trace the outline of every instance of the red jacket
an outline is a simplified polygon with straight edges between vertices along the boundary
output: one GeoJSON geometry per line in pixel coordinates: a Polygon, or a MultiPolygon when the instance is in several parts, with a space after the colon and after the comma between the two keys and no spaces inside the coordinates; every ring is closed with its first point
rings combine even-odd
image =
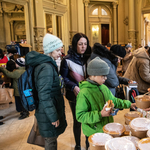
{"type": "Polygon", "coordinates": [[[3,65],[7,66],[6,65],[6,64],[8,61],[7,57],[5,55],[2,60],[1,58],[0,61],[0,66],[3,65]]]}

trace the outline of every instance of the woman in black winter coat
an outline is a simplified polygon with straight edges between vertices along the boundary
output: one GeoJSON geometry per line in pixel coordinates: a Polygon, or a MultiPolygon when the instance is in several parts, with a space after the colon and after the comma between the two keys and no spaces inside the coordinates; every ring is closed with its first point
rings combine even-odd
{"type": "Polygon", "coordinates": [[[86,67],[87,61],[90,56],[91,50],[89,45],[89,41],[86,35],[81,33],[78,33],[74,35],[72,42],[72,47],[69,48],[68,55],[64,57],[61,63],[60,72],[60,73],[64,79],[66,90],[66,97],[69,101],[70,106],[72,111],[74,123],[73,124],[73,129],[75,141],[76,143],[75,150],[81,150],[80,144],[81,128],[81,123],[79,123],[76,119],[75,113],[76,101],[76,97],[80,91],[78,83],[79,82],[85,79],[86,79],[86,67]]]}
{"type": "Polygon", "coordinates": [[[107,79],[104,84],[108,87],[114,96],[118,96],[116,94],[116,90],[115,88],[120,84],[125,84],[127,85],[129,81],[129,79],[118,76],[116,72],[117,68],[118,62],[120,59],[120,58],[124,58],[126,54],[126,52],[124,48],[122,46],[118,45],[113,45],[110,49],[110,51],[105,47],[99,43],[95,43],[93,47],[93,53],[91,55],[91,60],[98,56],[99,57],[103,60],[109,65],[110,69],[108,76],[107,74],[107,79]]]}

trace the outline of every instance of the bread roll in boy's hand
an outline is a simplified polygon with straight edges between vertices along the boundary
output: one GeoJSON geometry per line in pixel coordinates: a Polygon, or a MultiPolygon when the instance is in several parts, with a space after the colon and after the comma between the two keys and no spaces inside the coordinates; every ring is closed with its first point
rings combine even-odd
{"type": "Polygon", "coordinates": [[[108,100],[106,104],[107,108],[106,106],[106,111],[108,111],[114,108],[114,105],[112,100],[108,100]]]}
{"type": "Polygon", "coordinates": [[[111,109],[107,111],[106,112],[107,105],[105,105],[101,111],[101,115],[102,117],[106,117],[110,116],[111,110],[111,109]]]}

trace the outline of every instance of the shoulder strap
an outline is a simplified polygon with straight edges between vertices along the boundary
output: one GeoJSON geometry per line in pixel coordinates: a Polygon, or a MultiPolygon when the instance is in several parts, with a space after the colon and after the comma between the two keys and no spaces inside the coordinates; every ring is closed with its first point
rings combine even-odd
{"type": "Polygon", "coordinates": [[[53,63],[49,62],[48,61],[49,65],[50,63],[53,68],[53,70],[54,68],[57,73],[58,75],[58,69],[53,63]]]}
{"type": "Polygon", "coordinates": [[[27,68],[26,72],[27,71],[28,78],[27,79],[28,84],[30,89],[32,89],[32,88],[29,81],[29,73],[27,68]]]}

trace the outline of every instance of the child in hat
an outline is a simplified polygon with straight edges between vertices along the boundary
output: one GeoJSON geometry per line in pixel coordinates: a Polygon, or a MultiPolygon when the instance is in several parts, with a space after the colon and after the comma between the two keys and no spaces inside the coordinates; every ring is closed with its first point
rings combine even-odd
{"type": "Polygon", "coordinates": [[[88,137],[93,134],[99,132],[103,132],[102,127],[108,123],[113,122],[113,118],[111,115],[111,110],[107,111],[106,110],[106,106],[104,106],[108,100],[112,100],[113,103],[115,108],[131,108],[135,109],[135,103],[131,103],[130,101],[126,100],[122,100],[118,98],[114,97],[110,90],[104,85],[105,80],[107,79],[107,75],[109,72],[109,68],[106,62],[105,62],[98,57],[96,57],[96,58],[89,62],[88,66],[87,67],[87,72],[89,76],[90,77],[85,80],[87,81],[81,81],[79,84],[80,91],[77,97],[76,112],[76,117],[78,121],[82,123],[82,130],[86,137],[86,149],[88,149],[89,145],[88,141],[88,137]]]}

